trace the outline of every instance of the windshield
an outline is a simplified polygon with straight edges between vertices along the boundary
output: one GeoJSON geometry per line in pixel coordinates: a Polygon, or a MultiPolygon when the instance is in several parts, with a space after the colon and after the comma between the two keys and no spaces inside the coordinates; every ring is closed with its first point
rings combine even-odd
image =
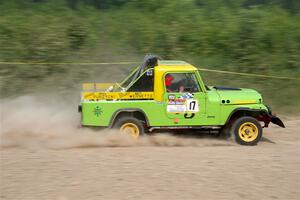
{"type": "MultiPolygon", "coordinates": [[[[209,86],[205,84],[204,85],[205,89],[207,90],[211,90],[209,86]]],[[[199,69],[197,70],[200,77],[202,76],[200,76],[201,72],[200,74],[201,70],[199,69]]],[[[206,82],[205,80],[204,83],[206,82]]],[[[201,81],[202,81],[202,80],[201,79],[201,81]]]]}

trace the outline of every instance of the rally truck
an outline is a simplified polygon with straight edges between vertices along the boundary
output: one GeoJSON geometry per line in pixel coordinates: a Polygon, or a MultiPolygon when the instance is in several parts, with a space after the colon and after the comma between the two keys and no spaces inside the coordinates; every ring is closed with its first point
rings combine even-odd
{"type": "Polygon", "coordinates": [[[217,130],[221,133],[231,134],[235,139],[237,143],[244,145],[254,145],[258,143],[262,136],[263,128],[268,127],[269,123],[271,122],[284,128],[283,122],[277,117],[273,115],[269,107],[264,104],[261,94],[252,89],[215,86],[206,86],[202,80],[200,71],[192,65],[183,61],[165,60],[161,60],[157,57],[153,56],[147,56],[141,65],[134,69],[128,77],[123,81],[119,83],[84,83],[81,95],[81,100],[78,109],[81,114],[81,126],[94,126],[114,128],[119,129],[120,132],[128,134],[135,138],[145,134],[149,134],[158,129],[170,130],[174,129],[185,130],[217,130]]]}

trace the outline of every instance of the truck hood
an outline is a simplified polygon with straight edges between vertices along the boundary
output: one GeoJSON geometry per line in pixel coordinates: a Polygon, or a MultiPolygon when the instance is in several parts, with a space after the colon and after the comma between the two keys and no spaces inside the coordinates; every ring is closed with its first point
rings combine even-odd
{"type": "Polygon", "coordinates": [[[261,104],[262,102],[262,98],[261,94],[256,91],[256,90],[244,88],[235,88],[216,86],[212,86],[208,88],[211,90],[214,90],[219,96],[222,104],[261,104]]]}

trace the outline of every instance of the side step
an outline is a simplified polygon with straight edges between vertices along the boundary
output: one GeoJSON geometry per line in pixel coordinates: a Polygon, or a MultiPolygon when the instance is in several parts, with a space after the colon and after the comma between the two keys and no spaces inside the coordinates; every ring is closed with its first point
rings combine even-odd
{"type": "Polygon", "coordinates": [[[202,130],[219,130],[223,127],[221,126],[160,126],[156,127],[152,127],[148,130],[151,132],[154,130],[160,129],[159,130],[165,129],[168,130],[176,130],[185,129],[202,130]]]}

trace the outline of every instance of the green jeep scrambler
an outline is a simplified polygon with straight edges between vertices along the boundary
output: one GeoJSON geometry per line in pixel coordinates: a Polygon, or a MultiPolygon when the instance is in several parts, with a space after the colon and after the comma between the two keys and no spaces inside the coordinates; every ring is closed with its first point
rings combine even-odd
{"type": "Polygon", "coordinates": [[[81,113],[81,124],[84,126],[97,126],[114,128],[118,128],[121,132],[129,134],[135,138],[146,133],[150,133],[156,129],[188,129],[217,130],[224,133],[226,129],[234,137],[237,143],[245,145],[256,145],[262,136],[262,128],[268,127],[270,122],[285,127],[282,121],[277,117],[272,115],[271,110],[264,103],[261,94],[252,89],[210,86],[206,86],[203,82],[197,68],[183,61],[161,60],[154,56],[148,56],[140,67],[138,67],[121,83],[84,83],[79,110],[81,113]]]}

